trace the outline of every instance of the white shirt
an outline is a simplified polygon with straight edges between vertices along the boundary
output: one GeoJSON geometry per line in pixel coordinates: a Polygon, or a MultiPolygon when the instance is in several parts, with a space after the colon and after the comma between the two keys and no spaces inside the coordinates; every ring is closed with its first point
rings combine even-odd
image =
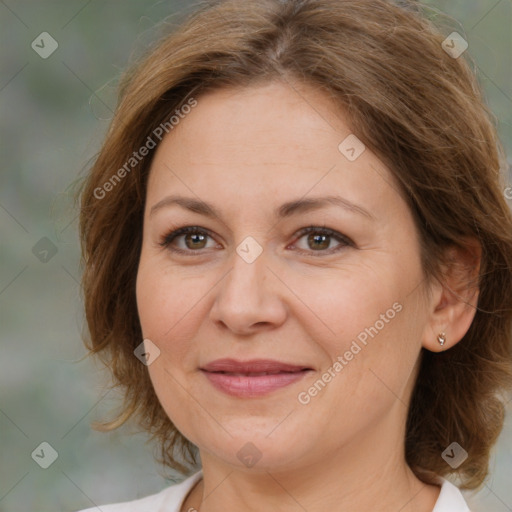
{"type": "MultiPolygon", "coordinates": [[[[106,512],[179,512],[188,493],[193,487],[203,476],[201,469],[178,484],[173,485],[164,489],[158,493],[139,499],[133,501],[100,506],[100,511],[106,512]]],[[[459,489],[446,479],[440,477],[441,487],[440,494],[432,512],[471,512],[466,503],[459,489]]],[[[98,512],[98,508],[94,507],[77,512],[98,512]]]]}

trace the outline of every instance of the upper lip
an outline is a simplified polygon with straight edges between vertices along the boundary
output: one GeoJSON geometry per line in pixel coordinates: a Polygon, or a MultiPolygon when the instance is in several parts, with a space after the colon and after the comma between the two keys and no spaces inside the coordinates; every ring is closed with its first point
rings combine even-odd
{"type": "Polygon", "coordinates": [[[212,372],[241,373],[270,373],[293,372],[303,371],[312,369],[306,365],[298,365],[267,359],[256,359],[245,361],[239,361],[234,359],[226,358],[213,361],[201,367],[201,370],[212,372]]]}

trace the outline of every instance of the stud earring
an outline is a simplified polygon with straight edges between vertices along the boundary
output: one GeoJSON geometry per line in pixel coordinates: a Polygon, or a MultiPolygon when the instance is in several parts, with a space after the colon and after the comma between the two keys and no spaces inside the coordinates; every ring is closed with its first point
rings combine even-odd
{"type": "Polygon", "coordinates": [[[438,333],[437,340],[441,346],[443,346],[446,340],[446,334],[443,332],[439,334],[438,333]]]}

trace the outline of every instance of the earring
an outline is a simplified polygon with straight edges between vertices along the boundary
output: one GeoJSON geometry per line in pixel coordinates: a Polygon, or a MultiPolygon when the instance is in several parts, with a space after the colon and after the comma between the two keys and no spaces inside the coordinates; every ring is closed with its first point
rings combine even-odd
{"type": "Polygon", "coordinates": [[[443,332],[439,334],[438,333],[437,340],[441,346],[443,346],[446,340],[446,334],[443,332]]]}

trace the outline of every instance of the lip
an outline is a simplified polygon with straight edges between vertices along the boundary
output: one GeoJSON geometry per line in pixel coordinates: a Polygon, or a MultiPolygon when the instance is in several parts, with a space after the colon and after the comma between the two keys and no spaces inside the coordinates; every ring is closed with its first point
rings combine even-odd
{"type": "Polygon", "coordinates": [[[299,381],[313,369],[306,365],[298,365],[267,359],[256,359],[248,361],[239,361],[232,359],[219,359],[199,368],[215,388],[231,396],[244,397],[255,397],[262,396],[299,381]]]}

